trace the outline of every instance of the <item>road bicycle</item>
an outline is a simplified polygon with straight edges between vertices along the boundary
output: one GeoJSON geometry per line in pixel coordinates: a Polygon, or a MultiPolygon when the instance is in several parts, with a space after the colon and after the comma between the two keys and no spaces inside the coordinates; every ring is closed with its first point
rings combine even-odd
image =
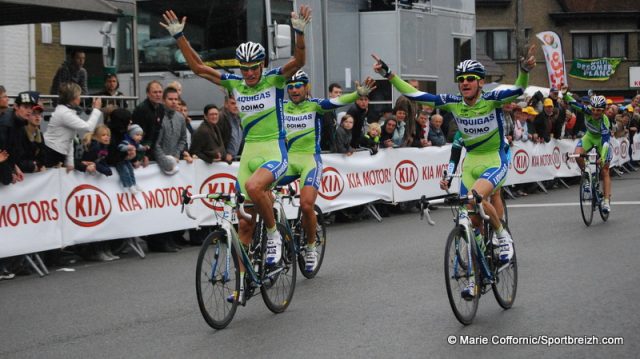
{"type": "Polygon", "coordinates": [[[565,154],[565,162],[570,169],[569,159],[574,158],[586,158],[587,160],[581,173],[581,177],[579,191],[579,198],[582,218],[586,226],[590,226],[593,219],[593,214],[597,208],[603,221],[607,221],[610,214],[603,211],[603,203],[604,197],[600,187],[600,176],[601,172],[600,161],[600,155],[596,152],[582,154],[565,154]]]}
{"type": "Polygon", "coordinates": [[[199,308],[207,324],[216,329],[223,329],[230,323],[239,304],[245,306],[247,301],[259,292],[269,310],[275,313],[280,313],[286,310],[292,299],[296,281],[296,258],[292,237],[288,229],[280,223],[275,224],[282,237],[282,260],[277,264],[272,266],[266,265],[266,229],[263,221],[258,216],[252,240],[248,248],[244,247],[233,224],[236,220],[236,213],[251,221],[251,216],[244,211],[243,198],[240,192],[235,195],[219,193],[207,193],[191,195],[185,190],[182,194],[182,203],[188,217],[197,220],[190,212],[190,205],[195,199],[212,200],[218,224],[216,229],[206,237],[202,244],[197,260],[196,271],[196,291],[199,308]],[[243,262],[246,272],[244,279],[244,296],[238,301],[241,288],[240,281],[239,261],[243,262]]]}
{"type": "MultiPolygon", "coordinates": [[[[426,214],[429,224],[434,225],[429,213],[429,205],[445,204],[451,207],[455,224],[448,236],[445,250],[444,263],[445,283],[449,302],[454,314],[458,321],[465,325],[471,324],[476,314],[480,297],[491,289],[500,307],[507,309],[511,308],[516,298],[518,274],[518,270],[515,243],[513,246],[513,258],[506,264],[501,262],[499,256],[500,251],[496,237],[482,206],[482,196],[473,190],[469,195],[461,197],[456,192],[428,198],[424,196],[420,199],[420,214],[422,220],[426,214]],[[481,222],[481,230],[484,235],[482,241],[477,242],[470,216],[479,215],[481,222]],[[462,298],[461,291],[468,286],[472,280],[475,285],[475,295],[470,298],[462,298]],[[467,208],[468,204],[473,204],[472,211],[467,208]]],[[[509,230],[504,223],[505,230],[509,230]]]]}
{"type": "Polygon", "coordinates": [[[295,202],[299,197],[291,186],[287,186],[287,193],[283,194],[284,187],[276,187],[273,192],[275,197],[274,206],[277,210],[276,215],[277,221],[287,227],[293,235],[295,252],[297,256],[298,263],[301,273],[305,278],[310,279],[316,276],[323,262],[326,248],[326,227],[324,223],[324,215],[320,208],[314,204],[314,211],[317,219],[316,230],[316,242],[317,264],[313,271],[307,271],[305,267],[305,261],[307,238],[303,225],[303,216],[300,204],[295,202]],[[284,201],[288,199],[289,204],[298,208],[296,218],[291,220],[287,220],[284,208],[284,201]]]}

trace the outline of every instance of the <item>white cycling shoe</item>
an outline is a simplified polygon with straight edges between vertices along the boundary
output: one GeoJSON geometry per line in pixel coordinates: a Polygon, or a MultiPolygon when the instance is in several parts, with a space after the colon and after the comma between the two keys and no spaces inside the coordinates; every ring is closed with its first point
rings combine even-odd
{"type": "Polygon", "coordinates": [[[266,256],[266,265],[273,265],[277,263],[281,260],[282,254],[282,239],[280,234],[277,230],[267,241],[266,256]]]}

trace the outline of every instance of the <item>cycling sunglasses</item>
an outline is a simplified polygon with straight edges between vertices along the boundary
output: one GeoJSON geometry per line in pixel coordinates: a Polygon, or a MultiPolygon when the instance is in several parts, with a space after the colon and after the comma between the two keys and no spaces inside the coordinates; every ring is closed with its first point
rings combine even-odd
{"type": "Polygon", "coordinates": [[[472,82],[476,80],[480,80],[482,78],[476,75],[465,75],[467,76],[462,75],[457,77],[456,80],[458,83],[462,83],[466,81],[467,82],[472,82]]]}
{"type": "Polygon", "coordinates": [[[292,88],[298,89],[304,86],[306,84],[302,82],[294,82],[296,83],[291,83],[287,84],[287,89],[294,89],[292,88]]]}
{"type": "Polygon", "coordinates": [[[246,72],[251,70],[255,70],[259,68],[261,64],[262,63],[256,63],[254,64],[249,66],[241,65],[239,67],[241,71],[246,72]]]}

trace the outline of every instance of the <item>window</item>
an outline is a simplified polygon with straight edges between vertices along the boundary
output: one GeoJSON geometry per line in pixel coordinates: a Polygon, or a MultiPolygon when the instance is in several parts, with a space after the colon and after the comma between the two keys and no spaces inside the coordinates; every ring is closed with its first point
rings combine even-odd
{"type": "Polygon", "coordinates": [[[512,60],[516,58],[515,53],[515,36],[511,30],[480,30],[476,32],[476,38],[477,48],[481,51],[485,52],[488,56],[495,60],[512,60]]]}
{"type": "Polygon", "coordinates": [[[454,67],[458,65],[461,61],[466,60],[471,58],[471,39],[459,38],[454,38],[454,67]]]}
{"type": "Polygon", "coordinates": [[[613,57],[627,57],[627,49],[628,37],[626,33],[598,33],[596,34],[574,34],[572,38],[573,42],[573,58],[590,58],[613,57]]]}

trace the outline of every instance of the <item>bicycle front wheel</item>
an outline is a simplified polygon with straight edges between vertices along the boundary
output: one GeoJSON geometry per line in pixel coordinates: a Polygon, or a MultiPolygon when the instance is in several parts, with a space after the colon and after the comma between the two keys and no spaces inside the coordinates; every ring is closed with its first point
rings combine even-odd
{"type": "Polygon", "coordinates": [[[297,255],[296,255],[292,236],[283,224],[276,223],[277,228],[282,238],[282,259],[277,265],[271,266],[262,265],[266,262],[266,232],[262,233],[262,259],[259,272],[261,276],[262,285],[261,290],[261,294],[266,306],[274,313],[280,313],[286,310],[292,299],[295,288],[297,268],[296,267],[297,255]]]}
{"type": "Polygon", "coordinates": [[[237,258],[232,255],[226,241],[226,235],[222,232],[211,232],[203,242],[197,259],[196,278],[196,293],[200,311],[208,325],[216,329],[224,329],[231,321],[239,303],[235,300],[229,303],[226,299],[239,291],[240,275],[237,266],[237,258]]]}
{"type": "Polygon", "coordinates": [[[322,265],[326,246],[326,227],[325,227],[323,214],[318,206],[314,206],[314,210],[317,218],[316,231],[316,242],[317,264],[313,271],[307,271],[305,267],[305,261],[304,257],[306,252],[305,248],[307,241],[307,237],[303,229],[299,232],[302,233],[300,242],[300,253],[298,259],[298,265],[303,276],[308,279],[315,277],[322,265]]]}
{"type": "Polygon", "coordinates": [[[586,226],[590,226],[592,222],[594,209],[594,198],[593,187],[591,181],[591,177],[587,173],[583,173],[581,177],[579,195],[580,205],[582,217],[584,222],[586,226]],[[584,191],[586,187],[589,191],[584,191]]]}
{"type": "MultiPolygon", "coordinates": [[[[463,227],[458,226],[450,232],[447,240],[444,261],[445,284],[450,305],[458,321],[465,325],[470,325],[477,311],[480,293],[480,286],[478,269],[476,265],[477,261],[473,258],[469,258],[469,245],[474,245],[466,239],[465,231],[463,227]],[[470,300],[465,300],[461,295],[462,290],[466,288],[471,280],[475,280],[475,287],[476,295],[470,300]]],[[[471,251],[473,257],[475,252],[472,246],[471,251]]]]}

